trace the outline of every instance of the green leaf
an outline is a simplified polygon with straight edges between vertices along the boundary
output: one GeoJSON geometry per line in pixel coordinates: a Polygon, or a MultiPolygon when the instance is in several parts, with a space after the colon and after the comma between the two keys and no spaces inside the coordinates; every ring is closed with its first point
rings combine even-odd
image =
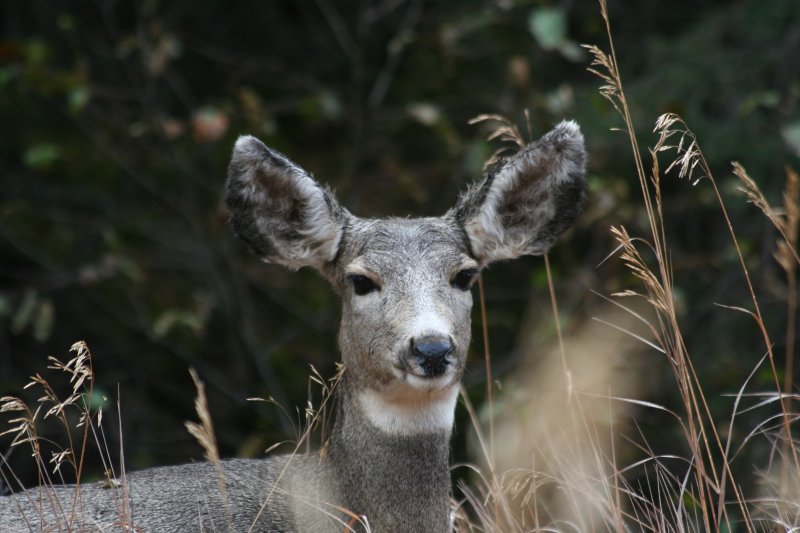
{"type": "Polygon", "coordinates": [[[531,11],[528,21],[529,30],[542,48],[546,50],[555,50],[560,48],[566,40],[566,17],[563,9],[552,7],[543,7],[531,11]]]}
{"type": "Polygon", "coordinates": [[[18,75],[18,69],[16,65],[8,66],[9,67],[0,68],[0,87],[7,85],[15,79],[18,75]]]}
{"type": "Polygon", "coordinates": [[[330,91],[324,90],[318,96],[318,102],[320,110],[327,119],[334,120],[339,119],[343,114],[343,106],[337,95],[330,91]]]}
{"type": "Polygon", "coordinates": [[[75,19],[71,14],[63,13],[58,16],[57,20],[57,24],[60,30],[67,32],[75,30],[76,26],[75,19]]]}
{"type": "Polygon", "coordinates": [[[43,300],[38,306],[34,317],[33,318],[32,329],[35,340],[41,343],[47,340],[50,336],[52,332],[55,314],[55,309],[51,300],[43,300]]]}
{"type": "Polygon", "coordinates": [[[781,94],[775,90],[766,90],[749,94],[747,97],[739,107],[738,113],[743,116],[747,115],[760,107],[771,109],[775,108],[780,104],[781,98],[781,94]]]}
{"type": "Polygon", "coordinates": [[[558,48],[559,52],[568,60],[574,62],[578,62],[583,61],[586,56],[586,51],[571,40],[565,40],[558,48]]]}
{"type": "Polygon", "coordinates": [[[545,268],[540,268],[533,271],[531,275],[531,282],[533,286],[539,289],[546,288],[548,285],[547,273],[545,268]]]}
{"type": "Polygon", "coordinates": [[[800,121],[797,121],[790,123],[783,127],[781,132],[784,140],[796,156],[800,157],[800,121]]]}
{"type": "Polygon", "coordinates": [[[156,336],[160,338],[164,337],[179,327],[189,329],[194,335],[198,336],[202,335],[203,330],[208,313],[208,310],[203,308],[201,303],[200,309],[195,310],[169,309],[160,314],[152,326],[153,332],[156,336]]]}
{"type": "Polygon", "coordinates": [[[414,102],[406,105],[406,112],[419,123],[429,127],[435,125],[441,118],[441,112],[439,107],[432,103],[426,102],[414,102]]]}
{"type": "Polygon", "coordinates": [[[466,172],[471,175],[478,175],[482,174],[485,163],[490,156],[491,152],[489,144],[481,140],[470,143],[466,149],[464,161],[464,168],[466,172]]]}
{"type": "Polygon", "coordinates": [[[60,148],[54,144],[45,142],[36,144],[28,147],[23,154],[23,163],[27,166],[34,169],[45,169],[51,166],[53,162],[57,160],[61,155],[60,148]]]}
{"type": "Polygon", "coordinates": [[[0,292],[0,318],[10,315],[12,310],[11,304],[8,297],[0,292]]]}
{"type": "Polygon", "coordinates": [[[44,41],[37,39],[32,39],[25,45],[24,52],[26,63],[31,66],[40,66],[47,62],[50,56],[50,48],[44,41]]]}
{"type": "Polygon", "coordinates": [[[135,283],[140,283],[144,278],[144,274],[141,267],[134,261],[122,256],[116,256],[116,265],[119,271],[129,279],[135,283]]]}
{"type": "Polygon", "coordinates": [[[70,111],[75,112],[81,111],[89,103],[91,96],[90,88],[84,85],[79,85],[70,90],[67,96],[67,100],[70,111]]]}
{"type": "Polygon", "coordinates": [[[91,397],[87,397],[87,400],[90,400],[89,408],[93,411],[97,411],[98,409],[105,408],[109,405],[109,393],[99,385],[95,384],[91,397]]]}
{"type": "Polygon", "coordinates": [[[529,31],[544,50],[557,51],[568,60],[574,62],[583,61],[586,55],[585,51],[567,36],[567,18],[564,9],[553,7],[534,8],[530,13],[528,21],[529,31]]]}
{"type": "Polygon", "coordinates": [[[38,302],[38,297],[35,291],[29,288],[25,293],[21,302],[12,320],[10,329],[12,333],[17,334],[21,333],[31,321],[31,318],[38,302]]]}

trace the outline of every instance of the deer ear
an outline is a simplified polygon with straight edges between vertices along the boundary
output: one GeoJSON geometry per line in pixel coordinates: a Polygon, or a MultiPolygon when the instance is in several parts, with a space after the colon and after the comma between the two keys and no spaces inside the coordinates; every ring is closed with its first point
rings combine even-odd
{"type": "Polygon", "coordinates": [[[225,197],[230,216],[230,224],[234,233],[265,261],[277,263],[292,268],[311,266],[320,269],[336,256],[348,213],[339,205],[330,191],[322,187],[306,172],[277,151],[271,149],[253,136],[242,136],[236,142],[228,170],[225,197]]]}
{"type": "Polygon", "coordinates": [[[452,213],[467,234],[473,254],[482,265],[495,261],[526,255],[542,255],[556,241],[560,234],[570,227],[582,210],[586,192],[584,140],[577,123],[565,120],[537,141],[528,145],[512,157],[490,169],[484,180],[471,187],[460,199],[452,213]]]}

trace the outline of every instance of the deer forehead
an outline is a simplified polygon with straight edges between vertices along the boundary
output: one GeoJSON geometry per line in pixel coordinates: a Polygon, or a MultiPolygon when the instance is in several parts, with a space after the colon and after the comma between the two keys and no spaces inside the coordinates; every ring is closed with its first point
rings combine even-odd
{"type": "Polygon", "coordinates": [[[461,268],[472,268],[478,264],[470,255],[464,231],[452,221],[441,218],[359,220],[350,227],[343,237],[340,262],[342,275],[361,274],[391,279],[413,274],[420,278],[436,278],[461,268]]]}

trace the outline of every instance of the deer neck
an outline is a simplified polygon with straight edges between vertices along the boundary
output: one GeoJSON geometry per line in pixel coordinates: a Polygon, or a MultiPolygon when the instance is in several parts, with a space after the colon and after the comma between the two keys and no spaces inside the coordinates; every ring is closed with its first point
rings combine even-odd
{"type": "Polygon", "coordinates": [[[338,393],[336,422],[331,435],[329,454],[345,507],[359,515],[366,515],[371,528],[376,531],[449,531],[450,478],[448,465],[449,443],[458,388],[455,384],[451,390],[431,392],[424,395],[384,395],[345,378],[338,393]]]}

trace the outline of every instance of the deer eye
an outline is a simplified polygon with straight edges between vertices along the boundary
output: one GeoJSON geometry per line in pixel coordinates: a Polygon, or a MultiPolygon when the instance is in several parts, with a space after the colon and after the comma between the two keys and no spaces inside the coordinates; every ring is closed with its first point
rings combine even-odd
{"type": "Polygon", "coordinates": [[[350,281],[352,282],[355,294],[360,296],[370,293],[379,289],[379,287],[367,276],[356,274],[354,274],[349,276],[350,281]]]}
{"type": "Polygon", "coordinates": [[[466,291],[470,289],[474,280],[478,274],[478,270],[473,268],[468,268],[460,271],[455,275],[451,281],[452,286],[461,290],[466,291]]]}

